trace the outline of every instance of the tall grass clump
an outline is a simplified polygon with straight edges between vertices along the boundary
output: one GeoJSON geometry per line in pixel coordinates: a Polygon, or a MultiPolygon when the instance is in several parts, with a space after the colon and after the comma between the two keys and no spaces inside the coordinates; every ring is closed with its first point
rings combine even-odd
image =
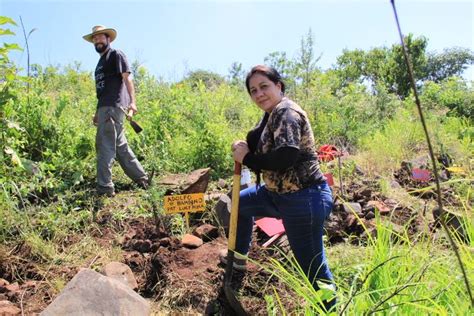
{"type": "MultiPolygon", "coordinates": [[[[411,315],[425,314],[436,315],[467,315],[472,312],[469,297],[465,290],[461,272],[455,258],[446,246],[432,238],[427,238],[415,243],[409,240],[406,228],[404,232],[394,231],[389,222],[382,221],[377,215],[376,237],[369,239],[366,245],[357,247],[346,244],[341,244],[329,248],[328,258],[337,286],[337,314],[357,315],[384,314],[411,315]]],[[[318,304],[321,299],[332,294],[326,289],[318,292],[314,291],[310,283],[291,257],[285,256],[283,260],[272,259],[262,265],[268,272],[277,277],[294,292],[295,301],[301,302],[297,314],[311,315],[316,312],[324,314],[318,304]]],[[[474,279],[474,254],[470,245],[459,244],[463,261],[472,283],[474,279]]],[[[282,300],[276,290],[272,299],[266,299],[275,314],[290,314],[283,304],[278,305],[274,303],[282,300]]],[[[469,228],[472,237],[472,223],[469,228]]]]}

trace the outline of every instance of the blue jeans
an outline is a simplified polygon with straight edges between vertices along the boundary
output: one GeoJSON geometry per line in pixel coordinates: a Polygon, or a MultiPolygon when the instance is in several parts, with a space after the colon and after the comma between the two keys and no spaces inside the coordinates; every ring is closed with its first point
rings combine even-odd
{"type": "Polygon", "coordinates": [[[236,247],[236,251],[242,254],[247,254],[250,246],[254,216],[281,218],[292,250],[297,261],[317,291],[319,288],[315,280],[324,280],[332,284],[333,277],[328,266],[323,247],[323,225],[326,218],[330,214],[333,204],[331,188],[325,183],[317,185],[292,193],[280,194],[268,191],[264,185],[259,187],[253,186],[241,191],[240,197],[236,247]]]}

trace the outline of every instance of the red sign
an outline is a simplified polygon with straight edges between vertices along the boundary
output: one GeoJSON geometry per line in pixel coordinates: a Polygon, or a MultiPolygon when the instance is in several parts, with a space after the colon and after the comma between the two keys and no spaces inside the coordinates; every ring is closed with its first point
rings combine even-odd
{"type": "Polygon", "coordinates": [[[333,176],[331,173],[325,173],[324,175],[326,178],[326,180],[329,186],[333,186],[334,185],[334,181],[333,176]]]}
{"type": "Polygon", "coordinates": [[[318,156],[320,160],[324,162],[328,162],[334,159],[339,156],[340,156],[340,153],[336,146],[327,144],[321,146],[318,151],[318,156]]]}
{"type": "Polygon", "coordinates": [[[431,174],[430,170],[415,168],[413,168],[412,171],[412,179],[416,181],[423,182],[428,182],[431,178],[431,174]]]}

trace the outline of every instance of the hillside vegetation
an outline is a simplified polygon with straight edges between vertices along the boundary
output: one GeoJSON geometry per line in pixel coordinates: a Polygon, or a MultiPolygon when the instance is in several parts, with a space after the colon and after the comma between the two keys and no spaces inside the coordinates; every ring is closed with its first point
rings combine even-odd
{"type": "MultiPolygon", "coordinates": [[[[92,241],[91,232],[99,229],[93,215],[97,207],[94,196],[95,182],[95,128],[92,124],[96,101],[92,72],[82,69],[79,62],[64,66],[31,65],[30,76],[20,75],[21,66],[10,61],[8,52],[21,47],[5,43],[0,50],[0,278],[21,282],[31,278],[24,270],[12,271],[8,262],[25,264],[16,250],[26,245],[29,249],[27,263],[35,266],[40,279],[48,278],[46,289],[50,295],[57,294],[70,279],[70,275],[48,274],[54,267],[87,265],[100,247],[92,241]],[[80,236],[81,242],[72,250],[71,236],[80,236]]],[[[298,57],[290,59],[282,52],[272,52],[262,62],[275,67],[283,74],[288,86],[288,95],[302,106],[309,115],[317,145],[333,144],[347,152],[342,172],[347,185],[362,170],[363,180],[376,182],[379,190],[389,198],[399,193],[388,185],[402,163],[427,154],[427,145],[414,103],[400,45],[363,50],[343,51],[331,69],[320,69],[311,31],[302,38],[298,57]]],[[[132,62],[139,112],[136,119],[144,130],[138,135],[127,125],[127,139],[147,171],[154,169],[158,176],[167,173],[187,173],[198,168],[211,167],[213,180],[230,178],[233,164],[229,148],[233,140],[244,138],[248,130],[258,122],[261,112],[250,100],[243,83],[244,70],[239,62],[232,64],[226,77],[203,70],[192,71],[181,82],[166,82],[152,75],[137,62],[132,62]]],[[[412,238],[407,231],[395,238],[393,229],[379,221],[376,238],[356,244],[348,242],[330,246],[328,256],[340,290],[338,309],[352,315],[376,313],[466,315],[474,311],[458,264],[442,232],[412,238]]],[[[461,217],[466,233],[465,239],[456,239],[470,284],[474,287],[474,216],[472,211],[474,171],[474,86],[461,77],[465,68],[474,62],[474,52],[461,48],[448,48],[442,52],[427,52],[428,38],[409,36],[405,37],[412,59],[422,104],[437,157],[449,157],[449,166],[459,168],[442,185],[450,191],[448,209],[461,217]]],[[[136,201],[113,215],[117,221],[138,217],[151,218],[153,205],[161,212],[162,189],[158,188],[132,196],[136,201]]],[[[276,261],[270,267],[303,301],[312,302],[317,293],[309,293],[305,283],[276,261]]],[[[277,291],[270,290],[264,298],[268,314],[282,314],[286,310],[277,291]]],[[[431,212],[435,201],[425,204],[406,192],[395,197],[410,203],[414,212],[431,212]]],[[[0,36],[4,41],[19,42],[18,38],[9,35],[13,20],[0,16],[0,36]]],[[[132,189],[127,179],[118,166],[113,172],[120,192],[132,189]]],[[[176,236],[184,232],[183,223],[169,222],[176,236]]],[[[120,258],[117,248],[105,250],[110,260],[120,258]]],[[[297,312],[308,313],[316,308],[309,304],[299,306],[297,312]]]]}

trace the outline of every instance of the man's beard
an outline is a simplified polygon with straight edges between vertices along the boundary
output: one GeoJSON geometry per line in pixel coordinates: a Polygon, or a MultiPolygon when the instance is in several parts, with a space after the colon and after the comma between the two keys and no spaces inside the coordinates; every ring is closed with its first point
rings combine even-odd
{"type": "Polygon", "coordinates": [[[97,43],[96,45],[95,43],[95,48],[96,52],[101,53],[105,52],[109,47],[109,44],[97,43]],[[98,46],[101,45],[100,47],[98,46]]]}

